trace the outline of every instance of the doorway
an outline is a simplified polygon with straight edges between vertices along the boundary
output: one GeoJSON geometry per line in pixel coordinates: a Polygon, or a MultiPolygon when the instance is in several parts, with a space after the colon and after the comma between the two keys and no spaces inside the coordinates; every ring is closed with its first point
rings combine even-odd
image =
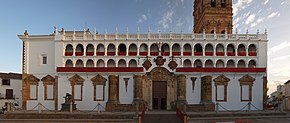
{"type": "Polygon", "coordinates": [[[152,82],[153,84],[153,89],[152,87],[153,92],[153,96],[151,97],[153,97],[152,101],[153,106],[153,110],[166,110],[167,106],[167,82],[161,81],[156,81],[152,82]]]}

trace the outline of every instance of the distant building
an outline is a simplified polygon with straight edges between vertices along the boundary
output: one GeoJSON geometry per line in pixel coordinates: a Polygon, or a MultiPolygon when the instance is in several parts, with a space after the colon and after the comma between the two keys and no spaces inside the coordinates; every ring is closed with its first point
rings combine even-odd
{"type": "MultiPolygon", "coordinates": [[[[194,0],[194,31],[191,33],[151,33],[139,34],[139,32],[135,34],[119,34],[118,32],[110,34],[99,34],[88,29],[81,31],[67,31],[63,28],[60,32],[56,30],[53,34],[43,35],[30,35],[26,32],[18,37],[23,41],[23,109],[30,110],[40,102],[45,106],[51,110],[61,110],[61,105],[64,101],[63,97],[68,93],[72,94],[78,110],[90,110],[99,103],[104,106],[106,111],[130,111],[141,110],[146,106],[150,110],[173,110],[177,107],[189,111],[214,111],[217,103],[229,110],[239,110],[246,105],[250,103],[259,109],[263,109],[263,104],[266,98],[267,88],[267,46],[268,44],[267,33],[245,34],[232,33],[232,0],[194,0]]],[[[258,110],[252,107],[251,110],[258,110]]]]}
{"type": "Polygon", "coordinates": [[[21,74],[13,73],[0,73],[0,108],[4,106],[6,104],[4,103],[10,102],[19,106],[20,109],[22,105],[22,95],[21,91],[22,85],[22,76],[21,74]]]}
{"type": "Polygon", "coordinates": [[[284,84],[285,88],[285,98],[284,102],[285,106],[285,110],[290,110],[290,80],[289,80],[284,84]]]}

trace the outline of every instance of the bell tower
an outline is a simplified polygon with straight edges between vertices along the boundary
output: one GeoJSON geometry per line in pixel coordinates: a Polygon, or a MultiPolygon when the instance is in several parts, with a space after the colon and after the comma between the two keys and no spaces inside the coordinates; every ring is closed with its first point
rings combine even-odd
{"type": "Polygon", "coordinates": [[[231,34],[233,25],[232,24],[232,15],[233,17],[232,8],[232,0],[194,0],[194,10],[193,14],[194,18],[194,32],[197,33],[203,33],[203,30],[205,30],[205,33],[214,33],[214,31],[218,34],[224,34],[226,30],[228,34],[231,34]]]}

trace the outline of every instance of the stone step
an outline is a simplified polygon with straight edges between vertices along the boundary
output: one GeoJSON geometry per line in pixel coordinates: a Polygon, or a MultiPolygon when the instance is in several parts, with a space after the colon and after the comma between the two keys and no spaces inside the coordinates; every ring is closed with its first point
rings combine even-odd
{"type": "Polygon", "coordinates": [[[141,123],[182,123],[180,119],[179,120],[176,114],[169,113],[167,114],[161,114],[155,113],[157,114],[145,114],[144,121],[141,123]]]}

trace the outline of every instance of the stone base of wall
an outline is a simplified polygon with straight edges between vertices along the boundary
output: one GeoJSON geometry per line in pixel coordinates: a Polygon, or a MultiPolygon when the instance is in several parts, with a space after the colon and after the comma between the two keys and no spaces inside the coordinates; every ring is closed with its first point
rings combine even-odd
{"type": "Polygon", "coordinates": [[[106,106],[106,111],[113,112],[130,112],[135,111],[132,105],[133,104],[119,104],[107,103],[106,106]]]}
{"type": "Polygon", "coordinates": [[[215,111],[215,104],[211,103],[209,104],[188,104],[186,108],[187,112],[204,112],[215,111]]]}

